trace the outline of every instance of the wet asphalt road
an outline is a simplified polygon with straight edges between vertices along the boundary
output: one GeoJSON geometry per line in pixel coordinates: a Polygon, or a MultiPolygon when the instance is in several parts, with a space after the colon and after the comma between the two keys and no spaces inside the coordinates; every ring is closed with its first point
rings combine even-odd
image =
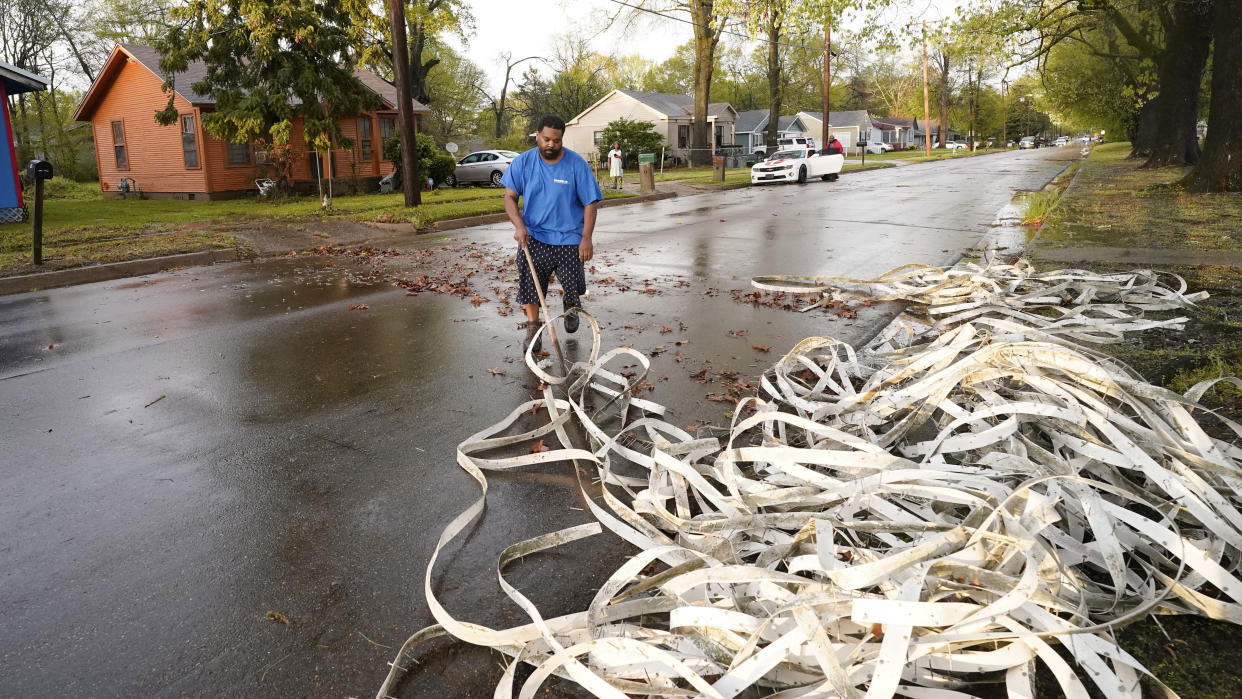
{"type": "MultiPolygon", "coordinates": [[[[395,650],[410,633],[431,622],[422,591],[425,564],[442,527],[477,496],[474,484],[454,464],[454,446],[535,395],[535,385],[517,361],[521,333],[493,302],[476,305],[444,293],[410,296],[389,281],[396,267],[414,277],[422,262],[405,256],[386,259],[380,276],[371,260],[301,258],[226,265],[0,298],[0,695],[26,697],[373,696],[395,650]]],[[[847,175],[837,182],[744,189],[604,210],[600,218],[591,309],[604,325],[604,347],[664,348],[653,360],[651,399],[673,407],[675,424],[726,424],[727,405],[704,399],[721,386],[690,378],[703,367],[753,378],[802,337],[821,334],[861,343],[889,321],[893,307],[863,307],[855,320],[738,304],[729,295],[760,274],[872,275],[908,262],[947,264],[980,243],[1019,246],[1022,232],[995,225],[1015,190],[1040,188],[1066,164],[1057,148],[847,175]]],[[[464,544],[451,546],[432,579],[439,597],[460,618],[501,628],[523,619],[495,584],[495,556],[511,542],[588,520],[569,467],[552,465],[492,476],[487,513],[464,544]]],[[[608,534],[517,564],[506,576],[550,615],[579,610],[628,550],[608,534]]],[[[397,689],[400,697],[490,696],[503,657],[439,640],[416,651],[421,662],[397,689]]],[[[426,241],[453,260],[497,259],[511,254],[511,228],[497,224],[426,241]]],[[[587,353],[581,331],[567,349],[572,358],[587,353]]],[[[477,285],[503,284],[507,273],[499,269],[477,285]]],[[[574,694],[554,685],[552,697],[574,694]]]]}

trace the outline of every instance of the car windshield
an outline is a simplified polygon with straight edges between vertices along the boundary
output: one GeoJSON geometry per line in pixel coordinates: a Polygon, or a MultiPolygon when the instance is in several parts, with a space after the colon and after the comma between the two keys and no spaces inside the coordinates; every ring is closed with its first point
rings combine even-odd
{"type": "Polygon", "coordinates": [[[768,160],[775,160],[789,158],[799,158],[804,155],[804,151],[796,150],[785,150],[774,153],[768,160]]]}

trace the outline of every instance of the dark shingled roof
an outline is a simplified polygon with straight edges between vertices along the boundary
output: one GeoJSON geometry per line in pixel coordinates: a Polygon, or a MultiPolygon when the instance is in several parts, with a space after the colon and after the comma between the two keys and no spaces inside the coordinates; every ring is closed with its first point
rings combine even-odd
{"type": "MultiPolygon", "coordinates": [[[[188,101],[196,105],[213,105],[215,101],[208,96],[195,93],[190,86],[206,77],[206,67],[202,61],[194,61],[189,63],[185,72],[177,74],[175,78],[175,90],[188,101]]],[[[163,81],[167,82],[168,76],[159,66],[160,55],[152,48],[144,45],[121,43],[121,48],[163,81]]]]}
{"type": "Polygon", "coordinates": [[[900,127],[904,129],[913,129],[916,125],[916,117],[873,117],[873,123],[879,126],[885,125],[895,127],[900,127]]]}
{"type": "Polygon", "coordinates": [[[736,132],[740,133],[755,132],[764,126],[769,115],[769,110],[748,110],[739,113],[734,126],[736,132]]]}
{"type": "MultiPolygon", "coordinates": [[[[830,112],[830,125],[834,127],[845,127],[856,126],[863,127],[868,125],[870,118],[866,110],[852,110],[846,111],[830,112]]],[[[817,119],[822,122],[822,112],[817,112],[805,111],[804,113],[817,119]]]]}
{"type": "MultiPolygon", "coordinates": [[[[646,92],[622,89],[616,91],[630,97],[646,105],[667,116],[679,117],[686,116],[693,116],[694,102],[693,97],[668,93],[646,92]]],[[[710,103],[708,107],[708,116],[721,116],[732,106],[728,103],[710,103]]]]}
{"type": "MultiPolygon", "coordinates": [[[[202,106],[215,105],[214,99],[207,95],[203,95],[194,91],[192,86],[205,78],[207,73],[205,64],[200,60],[189,62],[185,72],[176,74],[174,86],[176,91],[192,104],[202,106]]],[[[378,95],[394,109],[398,103],[397,91],[394,85],[373,72],[363,68],[356,68],[353,75],[368,88],[378,95]]],[[[158,52],[147,46],[134,44],[119,44],[123,49],[163,81],[167,81],[167,74],[160,69],[158,52]]],[[[415,114],[429,113],[429,109],[417,100],[412,100],[415,114]]]]}

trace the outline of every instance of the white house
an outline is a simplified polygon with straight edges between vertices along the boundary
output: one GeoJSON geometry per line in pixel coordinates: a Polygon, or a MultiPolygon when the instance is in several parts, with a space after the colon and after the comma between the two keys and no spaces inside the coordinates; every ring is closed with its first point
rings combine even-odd
{"type": "MultiPolygon", "coordinates": [[[[690,128],[693,121],[694,103],[693,96],[614,89],[580,114],[567,121],[563,140],[564,146],[591,160],[602,146],[603,131],[610,122],[623,118],[631,120],[651,122],[669,149],[667,154],[688,160],[690,152],[690,128]]],[[[711,103],[708,109],[707,119],[712,135],[710,147],[715,154],[717,147],[735,144],[735,124],[738,114],[729,103],[711,103]]]]}

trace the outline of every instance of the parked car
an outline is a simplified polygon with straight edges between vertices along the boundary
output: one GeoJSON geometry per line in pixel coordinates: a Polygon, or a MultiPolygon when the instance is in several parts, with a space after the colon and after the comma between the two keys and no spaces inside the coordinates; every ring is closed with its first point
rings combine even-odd
{"type": "Polygon", "coordinates": [[[868,142],[864,149],[867,154],[880,154],[891,151],[893,149],[892,144],[888,144],[877,142],[868,142]]]}
{"type": "Polygon", "coordinates": [[[1053,144],[1058,147],[1062,147],[1069,144],[1069,137],[1062,136],[1057,138],[1053,144]]]}
{"type": "Polygon", "coordinates": [[[819,177],[825,181],[837,179],[844,163],[844,158],[841,154],[823,155],[798,149],[776,151],[768,158],[754,165],[751,169],[751,184],[796,181],[802,184],[812,177],[819,177]]]}
{"type": "Polygon", "coordinates": [[[967,143],[960,141],[946,141],[945,146],[946,149],[955,150],[963,150],[968,148],[967,143]]]}
{"type": "Polygon", "coordinates": [[[1035,138],[1031,136],[1026,136],[1021,139],[1018,144],[1018,149],[1032,149],[1037,147],[1035,138]]]}
{"type": "Polygon", "coordinates": [[[489,183],[494,186],[499,186],[504,173],[512,162],[519,154],[511,151],[503,150],[487,150],[472,153],[458,160],[454,173],[448,176],[445,181],[446,186],[454,187],[460,184],[478,184],[489,183]]]}

